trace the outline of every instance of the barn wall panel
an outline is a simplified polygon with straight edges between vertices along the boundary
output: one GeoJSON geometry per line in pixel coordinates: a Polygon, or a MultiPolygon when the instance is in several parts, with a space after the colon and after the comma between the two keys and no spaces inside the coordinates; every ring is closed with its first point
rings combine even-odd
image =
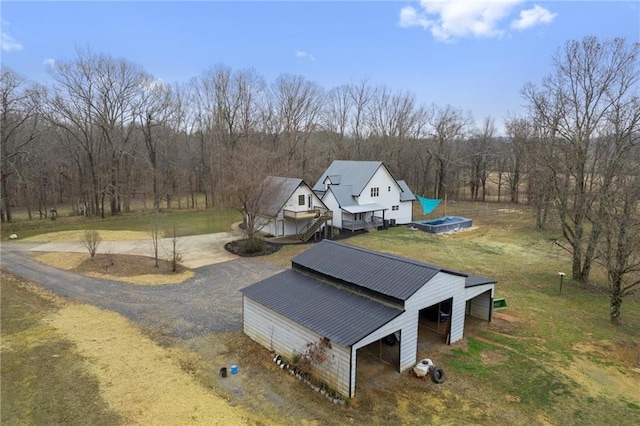
{"type": "MultiPolygon", "coordinates": [[[[263,346],[290,359],[293,357],[294,353],[304,353],[308,342],[319,342],[322,336],[262,305],[244,296],[244,333],[263,346]]],[[[349,396],[350,349],[331,341],[331,348],[326,350],[328,360],[314,369],[314,375],[344,396],[349,396]]]]}

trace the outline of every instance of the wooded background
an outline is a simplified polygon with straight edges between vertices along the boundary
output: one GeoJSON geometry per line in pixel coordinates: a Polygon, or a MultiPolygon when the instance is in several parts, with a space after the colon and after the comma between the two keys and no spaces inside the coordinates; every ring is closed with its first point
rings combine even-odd
{"type": "Polygon", "coordinates": [[[166,84],[129,61],[81,49],[72,61],[54,61],[47,82],[27,82],[9,69],[1,68],[1,221],[11,223],[13,209],[20,206],[32,217],[43,218],[59,204],[71,205],[74,213],[100,217],[131,211],[134,200],[155,209],[173,207],[187,199],[188,207],[196,207],[197,196],[204,194],[204,207],[237,207],[238,198],[251,199],[266,175],[304,178],[311,186],[334,159],[382,160],[396,178],[406,180],[413,192],[427,197],[526,202],[534,208],[536,225],[544,229],[551,215],[558,219],[563,239],[572,255],[572,278],[586,283],[595,260],[605,265],[612,290],[612,322],[617,320],[622,297],[640,286],[640,149],[639,44],[620,39],[604,40],[590,37],[565,43],[553,57],[549,74],[539,83],[527,83],[521,91],[526,114],[505,117],[505,134],[498,137],[493,117],[477,120],[461,108],[449,105],[421,105],[410,91],[396,92],[364,80],[327,89],[301,76],[284,74],[269,83],[255,70],[235,70],[217,64],[186,83],[166,84]]]}

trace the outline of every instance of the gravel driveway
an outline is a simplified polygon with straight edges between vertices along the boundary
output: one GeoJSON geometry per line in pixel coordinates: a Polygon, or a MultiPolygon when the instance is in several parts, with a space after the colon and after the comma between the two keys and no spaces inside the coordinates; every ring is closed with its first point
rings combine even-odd
{"type": "Polygon", "coordinates": [[[238,290],[259,280],[270,276],[282,270],[278,267],[257,262],[247,258],[240,258],[194,269],[194,277],[181,284],[154,286],[136,286],[108,280],[87,277],[41,264],[30,259],[29,244],[3,244],[1,248],[2,258],[2,268],[57,294],[102,308],[117,312],[142,325],[185,339],[212,332],[233,332],[242,330],[242,295],[238,290]]]}

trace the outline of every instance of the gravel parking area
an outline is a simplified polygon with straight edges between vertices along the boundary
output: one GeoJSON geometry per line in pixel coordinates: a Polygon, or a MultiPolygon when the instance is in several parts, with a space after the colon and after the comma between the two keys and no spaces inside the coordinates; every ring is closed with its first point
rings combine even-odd
{"type": "Polygon", "coordinates": [[[135,286],[107,280],[91,278],[47,266],[31,260],[28,253],[20,248],[8,244],[2,246],[2,268],[57,294],[102,308],[117,312],[142,325],[170,335],[186,339],[213,332],[233,332],[242,330],[242,296],[239,289],[281,271],[278,267],[258,262],[245,258],[240,258],[195,269],[195,276],[184,283],[175,285],[149,286],[135,286]]]}

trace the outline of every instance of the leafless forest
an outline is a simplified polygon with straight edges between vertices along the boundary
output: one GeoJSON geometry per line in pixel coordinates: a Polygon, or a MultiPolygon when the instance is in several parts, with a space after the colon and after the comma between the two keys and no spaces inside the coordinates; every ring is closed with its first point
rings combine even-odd
{"type": "Polygon", "coordinates": [[[44,217],[59,204],[71,205],[74,212],[101,217],[130,211],[135,200],[154,208],[233,206],[236,193],[250,194],[268,174],[303,178],[312,185],[332,160],[382,160],[397,179],[405,179],[415,193],[436,198],[444,197],[529,203],[534,207],[538,227],[544,228],[551,214],[560,220],[563,241],[573,257],[572,278],[586,282],[595,260],[606,266],[613,287],[612,306],[640,284],[640,153],[639,46],[623,39],[605,40],[589,37],[561,45],[552,59],[548,76],[540,82],[525,83],[520,94],[527,109],[523,115],[505,117],[505,135],[498,136],[493,117],[474,118],[460,106],[421,104],[410,91],[398,92],[365,80],[327,89],[298,75],[283,74],[270,83],[252,69],[235,70],[217,64],[187,82],[164,83],[129,61],[80,49],[73,60],[54,62],[46,82],[29,82],[5,67],[1,74],[2,187],[1,220],[10,223],[15,207],[26,209],[30,218],[44,217]],[[196,205],[196,196],[204,194],[205,205],[196,205]]]}
{"type": "Polygon", "coordinates": [[[518,192],[526,172],[520,138],[527,137],[517,126],[522,118],[513,118],[509,138],[497,138],[493,119],[487,116],[478,128],[473,117],[456,106],[420,105],[411,92],[393,92],[389,88],[362,81],[328,89],[297,75],[282,75],[270,83],[254,70],[235,70],[217,64],[186,83],[166,84],[129,61],[80,49],[75,59],[50,66],[48,83],[26,81],[9,69],[2,69],[2,221],[11,221],[14,206],[26,207],[35,216],[46,216],[48,210],[63,202],[91,215],[117,214],[131,210],[132,199],[148,199],[151,207],[176,208],[176,199],[204,193],[207,208],[226,203],[239,185],[256,185],[266,173],[303,178],[312,184],[333,159],[382,160],[397,178],[406,179],[416,193],[434,197],[457,196],[463,187],[474,199],[485,199],[490,175],[499,189],[490,194],[494,198],[522,201],[518,192]]]}

